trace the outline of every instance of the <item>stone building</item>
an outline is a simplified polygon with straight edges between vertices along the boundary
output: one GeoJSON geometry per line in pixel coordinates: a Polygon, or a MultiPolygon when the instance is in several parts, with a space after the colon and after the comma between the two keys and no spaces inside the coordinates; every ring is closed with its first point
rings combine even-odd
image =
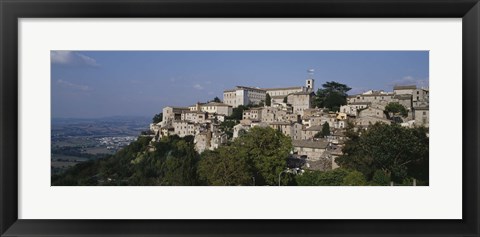
{"type": "Polygon", "coordinates": [[[291,105],[293,109],[293,113],[298,114],[303,116],[305,110],[311,108],[313,103],[314,93],[312,92],[298,92],[288,95],[287,99],[287,103],[291,105]]]}
{"type": "Polygon", "coordinates": [[[269,126],[274,129],[283,132],[281,133],[287,136],[291,136],[292,132],[292,127],[290,122],[271,122],[273,123],[269,123],[269,126]]]}
{"type": "Polygon", "coordinates": [[[384,103],[388,104],[389,102],[393,101],[393,96],[396,94],[380,91],[370,91],[361,94],[355,95],[347,96],[347,104],[351,105],[352,104],[358,103],[359,106],[362,103],[371,103],[369,104],[376,103],[384,103]]]}
{"type": "Polygon", "coordinates": [[[322,126],[318,125],[319,126],[311,126],[308,128],[304,128],[302,131],[302,140],[309,140],[313,139],[316,134],[322,131],[322,126]]]}
{"type": "Polygon", "coordinates": [[[416,85],[398,85],[394,86],[393,90],[396,95],[401,95],[403,94],[412,95],[415,90],[417,89],[416,85]]]}
{"type": "Polygon", "coordinates": [[[266,100],[266,91],[263,89],[250,87],[240,86],[236,86],[236,88],[228,90],[225,90],[223,95],[224,99],[224,103],[233,107],[237,107],[241,105],[258,104],[261,102],[266,100]]]}
{"type": "Polygon", "coordinates": [[[184,112],[190,111],[190,109],[185,107],[176,107],[168,106],[162,109],[163,116],[162,121],[164,125],[169,124],[173,121],[176,120],[181,120],[182,114],[184,112]]]}
{"type": "Polygon", "coordinates": [[[173,126],[175,134],[181,137],[184,137],[190,135],[194,136],[195,135],[198,128],[195,123],[187,121],[183,121],[179,120],[181,121],[174,121],[172,126],[173,126]]]}
{"type": "Polygon", "coordinates": [[[203,131],[205,132],[201,132],[195,135],[194,141],[195,145],[195,149],[198,153],[202,153],[203,152],[211,147],[211,142],[212,132],[210,131],[203,131]]]}
{"type": "Polygon", "coordinates": [[[251,109],[243,111],[242,119],[246,119],[255,120],[261,121],[262,115],[262,109],[264,108],[251,108],[251,109]]]}
{"type": "Polygon", "coordinates": [[[364,117],[376,117],[386,119],[386,114],[385,116],[384,110],[377,108],[372,107],[368,107],[363,109],[358,112],[358,116],[359,118],[364,117]]]}
{"type": "Polygon", "coordinates": [[[250,125],[245,125],[240,123],[240,124],[235,125],[233,128],[233,136],[232,140],[236,139],[238,137],[243,133],[245,133],[249,131],[251,127],[250,125]]]}
{"type": "Polygon", "coordinates": [[[302,132],[303,126],[301,123],[284,121],[285,122],[276,122],[268,123],[268,126],[274,129],[279,131],[283,134],[297,140],[302,138],[302,132]]]}
{"type": "Polygon", "coordinates": [[[329,143],[323,140],[316,141],[308,140],[293,140],[292,143],[293,147],[293,151],[294,153],[299,155],[300,156],[306,156],[308,160],[319,160],[324,154],[329,145],[329,143]]]}
{"type": "Polygon", "coordinates": [[[427,89],[423,89],[423,88],[421,89],[417,89],[413,91],[413,97],[412,99],[413,107],[425,107],[429,105],[429,90],[427,89]]]}
{"type": "Polygon", "coordinates": [[[429,107],[415,107],[414,109],[415,125],[418,126],[422,126],[429,127],[429,107]]]}
{"type": "Polygon", "coordinates": [[[363,127],[367,127],[374,124],[378,122],[380,123],[391,124],[391,121],[387,119],[379,117],[369,116],[363,116],[365,117],[360,117],[355,119],[353,123],[357,126],[363,127]]]}
{"type": "Polygon", "coordinates": [[[279,88],[257,88],[242,86],[236,86],[236,88],[228,90],[225,90],[223,95],[224,99],[224,103],[230,105],[234,107],[238,107],[239,105],[258,104],[263,101],[264,103],[266,100],[266,94],[268,93],[271,98],[271,103],[274,104],[274,103],[278,104],[283,103],[284,98],[291,94],[302,92],[313,92],[314,88],[314,79],[307,79],[304,86],[287,87],[279,88]]]}
{"type": "Polygon", "coordinates": [[[215,114],[222,115],[230,116],[231,115],[233,110],[232,106],[224,103],[214,102],[210,102],[208,103],[198,103],[189,107],[190,111],[196,111],[207,112],[211,114],[215,114]]]}

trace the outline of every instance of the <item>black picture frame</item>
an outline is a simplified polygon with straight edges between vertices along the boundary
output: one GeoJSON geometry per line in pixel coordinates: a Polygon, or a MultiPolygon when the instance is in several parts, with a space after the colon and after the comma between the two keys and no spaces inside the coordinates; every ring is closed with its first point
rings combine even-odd
{"type": "Polygon", "coordinates": [[[188,235],[217,236],[269,236],[273,235],[312,236],[479,236],[480,229],[479,210],[479,125],[480,33],[480,5],[478,0],[334,0],[196,0],[145,0],[141,1],[129,0],[112,1],[74,0],[0,0],[1,30],[0,129],[1,133],[0,160],[0,236],[158,236],[184,236],[188,235]],[[22,18],[76,18],[166,17],[287,17],[342,17],[430,18],[462,18],[463,68],[462,88],[463,92],[463,123],[462,127],[463,145],[462,159],[463,163],[463,220],[32,220],[18,219],[18,163],[18,64],[18,28],[17,19],[22,18]]]}

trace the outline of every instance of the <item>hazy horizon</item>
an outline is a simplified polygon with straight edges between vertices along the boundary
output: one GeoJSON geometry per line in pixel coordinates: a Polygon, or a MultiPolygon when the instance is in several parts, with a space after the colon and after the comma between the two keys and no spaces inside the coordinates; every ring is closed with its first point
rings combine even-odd
{"type": "Polygon", "coordinates": [[[315,91],[326,81],[335,81],[346,84],[352,88],[349,94],[360,93],[370,89],[392,91],[394,85],[414,84],[420,87],[429,85],[429,51],[51,51],[51,118],[63,118],[88,119],[123,116],[150,117],[160,112],[164,106],[186,106],[211,100],[215,97],[223,98],[223,90],[232,88],[237,85],[265,88],[297,86],[304,86],[308,69],[314,69],[315,91]]]}

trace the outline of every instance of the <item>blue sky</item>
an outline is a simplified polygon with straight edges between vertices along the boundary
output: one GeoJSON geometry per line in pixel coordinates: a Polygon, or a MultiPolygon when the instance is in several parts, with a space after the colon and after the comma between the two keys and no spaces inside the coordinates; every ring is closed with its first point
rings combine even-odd
{"type": "Polygon", "coordinates": [[[327,81],[335,81],[346,84],[352,88],[350,94],[356,94],[371,89],[392,91],[393,85],[415,84],[428,88],[429,74],[429,58],[428,51],[51,51],[51,60],[52,118],[92,118],[112,116],[152,116],[168,105],[185,106],[210,100],[217,96],[223,100],[223,90],[232,88],[237,85],[268,88],[275,87],[303,86],[308,75],[306,70],[314,68],[315,90],[327,81]]]}

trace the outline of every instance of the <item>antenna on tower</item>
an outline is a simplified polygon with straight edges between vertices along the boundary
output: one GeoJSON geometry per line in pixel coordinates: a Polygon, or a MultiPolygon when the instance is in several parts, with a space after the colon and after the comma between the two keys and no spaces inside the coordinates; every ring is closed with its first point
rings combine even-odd
{"type": "Polygon", "coordinates": [[[313,79],[314,69],[308,69],[307,72],[309,76],[309,79],[313,79]]]}

